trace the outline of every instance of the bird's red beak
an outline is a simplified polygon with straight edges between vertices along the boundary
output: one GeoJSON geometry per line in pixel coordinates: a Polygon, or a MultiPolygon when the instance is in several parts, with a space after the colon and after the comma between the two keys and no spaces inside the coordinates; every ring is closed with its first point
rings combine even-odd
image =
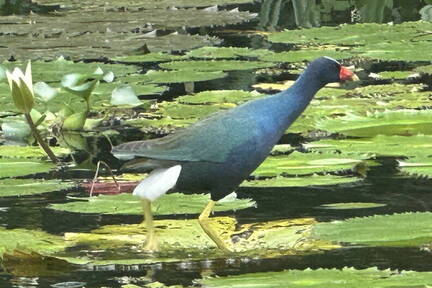
{"type": "Polygon", "coordinates": [[[357,81],[359,80],[358,76],[346,67],[345,66],[341,66],[340,69],[339,77],[341,82],[350,81],[357,81]]]}

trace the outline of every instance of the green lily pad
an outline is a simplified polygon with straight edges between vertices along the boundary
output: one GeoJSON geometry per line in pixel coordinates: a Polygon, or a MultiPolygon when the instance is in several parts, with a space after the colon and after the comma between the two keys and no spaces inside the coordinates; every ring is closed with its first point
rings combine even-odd
{"type": "MultiPolygon", "coordinates": [[[[142,209],[140,199],[130,194],[118,194],[120,195],[110,196],[101,195],[96,197],[82,198],[78,201],[61,204],[51,204],[49,207],[56,210],[79,213],[119,214],[129,214],[142,215],[142,209]]],[[[210,199],[208,195],[200,194],[186,195],[179,193],[172,193],[160,198],[153,206],[153,214],[158,215],[189,214],[197,214],[201,213],[207,203],[210,199]]],[[[232,199],[231,198],[218,202],[220,205],[215,206],[215,211],[239,210],[255,206],[255,202],[249,199],[232,199]]]]}
{"type": "Polygon", "coordinates": [[[425,65],[427,66],[422,66],[418,67],[415,69],[414,70],[414,71],[422,74],[426,74],[431,75],[432,73],[432,65],[425,65]]]}
{"type": "Polygon", "coordinates": [[[252,175],[257,176],[273,177],[279,175],[303,175],[326,172],[332,172],[352,169],[358,164],[362,162],[364,158],[357,156],[354,157],[341,154],[327,153],[301,153],[295,151],[289,155],[277,156],[273,156],[269,157],[254,171],[252,175]]]}
{"type": "Polygon", "coordinates": [[[378,135],[407,135],[425,134],[427,135],[432,133],[432,110],[426,110],[420,111],[414,110],[401,110],[397,111],[388,111],[375,113],[366,117],[365,116],[349,115],[333,119],[327,119],[317,123],[317,128],[334,133],[340,133],[348,136],[371,137],[378,135]]]}
{"type": "Polygon", "coordinates": [[[388,215],[376,215],[368,217],[353,218],[342,221],[336,221],[317,224],[313,229],[313,235],[319,239],[340,242],[376,246],[416,246],[432,242],[432,231],[430,230],[432,218],[432,213],[427,212],[421,213],[408,213],[388,215]]]}
{"type": "MultiPolygon", "coordinates": [[[[43,149],[38,146],[14,146],[2,145],[0,148],[0,157],[7,158],[47,158],[47,156],[43,149]]],[[[59,147],[50,147],[56,156],[62,156],[70,154],[70,149],[59,147]]]]}
{"type": "Polygon", "coordinates": [[[265,55],[270,55],[275,53],[269,50],[263,49],[252,49],[245,47],[200,47],[202,48],[195,49],[186,53],[186,56],[194,58],[203,58],[216,59],[220,58],[224,59],[244,57],[255,58],[261,57],[265,55]]]}
{"type": "Polygon", "coordinates": [[[40,3],[54,5],[59,4],[62,8],[73,9],[107,9],[112,10],[117,9],[121,10],[125,7],[129,9],[166,9],[172,7],[182,8],[201,7],[206,7],[215,5],[219,6],[249,3],[253,2],[253,0],[184,0],[180,1],[176,0],[158,0],[160,1],[147,0],[138,2],[126,0],[122,0],[114,2],[107,2],[103,0],[84,0],[77,2],[67,2],[56,0],[41,0],[40,3]]]}
{"type": "Polygon", "coordinates": [[[362,209],[377,208],[386,206],[386,204],[376,203],[355,202],[350,202],[352,203],[340,203],[324,204],[317,207],[315,208],[322,209],[339,210],[343,210],[350,209],[348,210],[355,209],[362,209]]]}
{"type": "Polygon", "coordinates": [[[196,71],[156,71],[152,70],[143,75],[142,79],[144,82],[155,83],[175,83],[196,82],[205,81],[223,78],[227,76],[227,74],[221,71],[206,72],[196,71]]]}
{"type": "Polygon", "coordinates": [[[111,60],[122,62],[129,63],[135,63],[156,62],[164,62],[169,61],[180,60],[184,58],[184,56],[168,54],[168,53],[159,52],[157,53],[150,53],[142,55],[131,55],[125,56],[115,57],[111,60]]]}
{"type": "MultiPolygon", "coordinates": [[[[32,61],[32,74],[34,82],[58,82],[67,74],[75,73],[84,74],[91,74],[99,68],[105,72],[112,71],[117,78],[137,71],[137,67],[129,65],[117,64],[92,63],[76,62],[66,60],[62,58],[57,59],[49,62],[39,61],[32,61]]],[[[11,70],[15,67],[24,67],[27,63],[15,62],[3,62],[2,65],[11,70]]]]}
{"type": "Polygon", "coordinates": [[[327,139],[304,144],[304,147],[311,150],[325,152],[341,152],[344,154],[349,155],[353,154],[356,155],[360,154],[366,157],[379,156],[415,156],[420,151],[429,151],[432,155],[432,136],[425,135],[403,136],[393,136],[379,135],[373,138],[351,139],[341,139],[337,140],[327,139]]]}
{"type": "Polygon", "coordinates": [[[430,61],[429,53],[430,41],[417,42],[413,42],[409,40],[413,36],[419,32],[412,34],[408,39],[397,42],[389,42],[368,43],[365,47],[361,47],[353,49],[352,53],[357,53],[364,57],[367,57],[380,60],[399,61],[430,61]]]}
{"type": "Polygon", "coordinates": [[[302,288],[319,288],[323,287],[342,288],[362,288],[366,287],[383,288],[397,287],[400,288],[425,287],[429,286],[432,282],[432,272],[396,271],[388,270],[379,270],[376,268],[370,268],[361,270],[357,270],[353,268],[343,268],[342,270],[334,269],[320,269],[314,270],[310,269],[302,270],[290,270],[278,272],[269,272],[253,273],[231,276],[205,278],[197,281],[201,286],[208,288],[214,287],[215,288],[225,287],[236,288],[246,287],[251,288],[268,288],[279,287],[302,288]]]}
{"type": "Polygon", "coordinates": [[[184,104],[203,104],[226,103],[239,103],[255,99],[263,95],[257,92],[252,92],[240,90],[214,90],[212,91],[208,91],[200,92],[194,95],[181,96],[176,98],[177,102],[184,104]]]}
{"type": "Polygon", "coordinates": [[[124,121],[125,124],[135,127],[139,128],[143,131],[148,131],[164,129],[166,130],[170,130],[182,127],[185,127],[195,122],[197,119],[173,119],[169,118],[153,119],[146,119],[140,118],[142,119],[132,119],[124,121]]]}
{"type": "Polygon", "coordinates": [[[413,74],[413,71],[384,71],[377,74],[382,78],[380,79],[405,79],[409,76],[413,74]]]}
{"type": "Polygon", "coordinates": [[[426,150],[419,148],[419,150],[416,150],[417,153],[423,153],[420,155],[416,155],[406,160],[399,160],[399,166],[401,171],[406,174],[429,178],[432,177],[432,149],[426,150]]]}
{"type": "MultiPolygon", "coordinates": [[[[403,22],[405,23],[395,25],[385,24],[366,23],[362,24],[341,25],[336,27],[322,27],[309,29],[287,30],[280,32],[273,33],[268,36],[268,40],[275,43],[281,43],[304,44],[308,45],[313,44],[325,44],[348,45],[363,45],[367,46],[376,43],[383,43],[384,45],[389,42],[393,42],[407,40],[411,39],[417,35],[422,34],[422,31],[429,31],[432,27],[432,23],[422,22],[403,22]]],[[[418,51],[412,51],[418,53],[418,51]]]]}
{"type": "Polygon", "coordinates": [[[180,104],[173,102],[163,102],[159,107],[159,112],[163,115],[175,119],[203,118],[215,112],[219,111],[223,109],[228,109],[232,108],[232,105],[225,104],[203,105],[192,105],[180,104]]]}
{"type": "Polygon", "coordinates": [[[267,62],[252,61],[230,60],[189,60],[185,61],[176,61],[159,64],[160,67],[166,69],[179,70],[183,70],[182,74],[185,71],[224,71],[245,70],[249,70],[263,68],[271,67],[276,65],[275,63],[267,62]]]}
{"type": "Polygon", "coordinates": [[[74,184],[70,182],[64,182],[57,180],[48,180],[26,179],[2,179],[0,182],[0,197],[11,197],[31,195],[39,194],[57,191],[64,190],[70,188],[74,186],[74,184]]]}
{"type": "Polygon", "coordinates": [[[311,175],[313,176],[295,177],[281,177],[281,176],[259,180],[251,180],[245,181],[239,186],[244,187],[302,187],[315,186],[332,185],[336,185],[356,182],[362,179],[355,177],[351,177],[331,175],[311,175]]]}
{"type": "Polygon", "coordinates": [[[354,56],[351,53],[346,51],[328,50],[308,49],[304,49],[306,50],[290,51],[282,52],[278,53],[270,54],[259,57],[259,60],[263,61],[280,62],[295,62],[310,61],[322,56],[326,56],[331,57],[335,59],[344,59],[349,58],[354,56]]]}
{"type": "Polygon", "coordinates": [[[49,162],[40,161],[35,159],[34,160],[26,159],[16,159],[10,158],[12,159],[0,159],[0,178],[13,177],[21,176],[39,173],[44,173],[56,168],[56,166],[49,162]]]}

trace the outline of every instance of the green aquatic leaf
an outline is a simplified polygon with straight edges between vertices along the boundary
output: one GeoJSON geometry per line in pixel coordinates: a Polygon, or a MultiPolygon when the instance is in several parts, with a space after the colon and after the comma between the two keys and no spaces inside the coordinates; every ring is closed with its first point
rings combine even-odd
{"type": "Polygon", "coordinates": [[[379,203],[375,203],[355,202],[352,202],[348,203],[340,203],[324,204],[317,207],[315,208],[320,209],[340,210],[344,210],[349,209],[347,210],[356,209],[364,209],[377,208],[386,206],[386,204],[379,203]]]}
{"type": "Polygon", "coordinates": [[[86,111],[82,111],[84,112],[78,112],[71,115],[66,118],[63,123],[62,128],[64,130],[82,130],[85,124],[87,118],[88,112],[86,111]]]}
{"type": "Polygon", "coordinates": [[[20,179],[2,179],[0,182],[0,197],[13,197],[31,195],[46,193],[57,191],[64,190],[71,188],[75,186],[75,184],[71,182],[65,182],[58,180],[20,179]]]}
{"type": "MultiPolygon", "coordinates": [[[[57,210],[79,213],[121,214],[130,214],[141,215],[142,211],[141,202],[139,198],[129,194],[118,194],[120,195],[110,196],[101,195],[96,197],[82,198],[78,201],[70,202],[62,204],[51,204],[50,208],[57,210]]],[[[195,194],[187,195],[179,193],[173,193],[161,197],[153,206],[153,214],[158,215],[189,214],[199,214],[210,199],[208,195],[200,194],[195,194]]],[[[255,202],[249,199],[242,199],[229,198],[219,202],[220,204],[215,207],[215,211],[239,210],[255,206],[255,202]]]]}
{"type": "Polygon", "coordinates": [[[184,61],[176,61],[163,63],[159,64],[160,68],[175,70],[182,70],[184,74],[186,70],[187,71],[224,71],[245,70],[249,70],[263,68],[271,67],[277,64],[269,62],[252,61],[230,60],[186,60],[184,61]]]}
{"type": "MultiPolygon", "coordinates": [[[[96,69],[100,68],[104,71],[112,71],[117,77],[129,74],[137,71],[138,69],[136,66],[119,64],[88,63],[68,61],[63,58],[59,58],[51,62],[39,61],[32,61],[32,69],[33,81],[36,82],[42,81],[47,83],[58,82],[62,79],[64,75],[74,73],[86,75],[93,73],[96,69]]],[[[10,69],[18,65],[24,66],[26,63],[16,62],[4,62],[1,64],[10,69]]]]}
{"type": "Polygon", "coordinates": [[[175,119],[203,118],[215,112],[226,109],[229,109],[233,107],[232,105],[217,104],[211,105],[194,105],[180,104],[173,102],[164,102],[159,105],[159,113],[167,117],[175,119]]]}
{"type": "Polygon", "coordinates": [[[406,78],[415,73],[412,71],[384,71],[377,74],[382,78],[380,79],[406,79],[406,78]]]}
{"type": "Polygon", "coordinates": [[[314,237],[323,240],[335,241],[345,243],[358,244],[376,246],[416,246],[432,242],[432,232],[430,228],[432,224],[432,213],[428,212],[407,213],[388,215],[376,215],[368,217],[352,218],[346,220],[321,223],[315,225],[312,232],[314,237]]]}
{"type": "Polygon", "coordinates": [[[5,252],[12,252],[15,250],[19,250],[21,249],[29,251],[36,251],[42,254],[49,254],[64,250],[67,246],[68,243],[64,241],[62,237],[49,234],[45,232],[41,231],[21,229],[7,229],[0,226],[0,259],[5,252]]]}
{"type": "Polygon", "coordinates": [[[361,178],[353,177],[330,175],[311,175],[313,176],[293,177],[281,177],[281,176],[259,180],[248,180],[243,182],[240,186],[243,187],[303,187],[314,186],[335,185],[351,183],[361,181],[361,178]]]}
{"type": "Polygon", "coordinates": [[[123,84],[113,90],[111,96],[111,104],[114,105],[127,105],[134,106],[141,105],[142,103],[138,98],[134,90],[133,90],[132,86],[124,84],[123,84]]]}
{"type": "Polygon", "coordinates": [[[275,53],[269,50],[263,49],[253,49],[245,47],[202,47],[188,52],[187,51],[186,56],[194,58],[203,58],[216,59],[220,58],[224,59],[244,57],[252,58],[256,58],[261,57],[267,55],[271,55],[275,53]]]}
{"type": "Polygon", "coordinates": [[[428,287],[432,282],[432,272],[396,271],[388,270],[379,270],[376,268],[369,268],[361,270],[357,270],[353,268],[343,268],[342,270],[334,269],[320,269],[314,270],[310,269],[302,270],[290,270],[278,272],[267,272],[253,273],[229,276],[205,278],[197,281],[202,287],[211,288],[211,287],[218,288],[222,287],[239,288],[247,287],[250,288],[269,288],[278,287],[301,288],[320,288],[324,287],[339,288],[363,288],[367,287],[382,288],[401,288],[428,287]]]}
{"type": "Polygon", "coordinates": [[[420,177],[428,177],[428,178],[432,177],[432,150],[429,145],[428,151],[421,147],[411,153],[415,153],[418,154],[414,156],[405,160],[398,160],[400,169],[403,173],[420,177]]]}
{"type": "Polygon", "coordinates": [[[148,119],[138,118],[136,119],[131,119],[124,121],[124,124],[139,128],[144,132],[158,131],[163,130],[171,130],[182,127],[185,127],[195,122],[197,119],[173,119],[169,118],[153,119],[148,119]]]}
{"type": "Polygon", "coordinates": [[[181,96],[176,98],[176,101],[183,104],[203,104],[226,103],[239,103],[251,100],[258,98],[263,95],[255,91],[250,92],[241,90],[215,90],[211,91],[204,91],[193,95],[181,96]]]}
{"type": "Polygon", "coordinates": [[[380,60],[399,61],[430,61],[429,53],[430,43],[429,41],[417,42],[409,41],[417,33],[414,33],[411,37],[405,40],[398,42],[388,42],[368,43],[366,46],[353,49],[352,53],[355,53],[363,57],[367,57],[380,60]]]}
{"type": "MultiPolygon", "coordinates": [[[[5,158],[46,158],[47,156],[43,149],[38,146],[18,146],[2,145],[0,148],[0,157],[5,158]]],[[[71,153],[70,149],[59,147],[50,147],[54,154],[59,157],[67,155],[71,153]]]]}
{"type": "Polygon", "coordinates": [[[353,156],[354,155],[349,156],[341,154],[327,153],[301,153],[295,151],[289,155],[277,156],[273,156],[269,157],[254,171],[252,175],[257,176],[273,177],[279,175],[304,175],[317,173],[330,172],[353,169],[357,165],[362,162],[365,158],[357,155],[353,156]]]}
{"type": "Polygon", "coordinates": [[[183,56],[178,55],[174,55],[167,53],[162,52],[159,52],[155,53],[151,53],[140,55],[132,55],[116,57],[112,58],[112,60],[120,62],[129,63],[136,63],[155,62],[164,62],[169,61],[180,60],[186,58],[183,56]]]}
{"type": "Polygon", "coordinates": [[[294,62],[311,61],[319,57],[325,56],[334,58],[335,59],[344,59],[353,57],[353,54],[348,51],[329,50],[307,49],[303,49],[305,50],[289,51],[283,52],[265,55],[257,58],[262,61],[281,62],[294,62]]]}
{"type": "Polygon", "coordinates": [[[50,162],[41,161],[34,159],[16,159],[10,158],[12,159],[0,159],[0,178],[13,177],[21,176],[39,173],[45,173],[51,170],[56,168],[56,166],[50,162]]]}
{"type": "Polygon", "coordinates": [[[427,65],[425,66],[421,66],[414,69],[414,71],[422,74],[426,74],[431,75],[432,73],[432,65],[427,65]]]}
{"type": "Polygon", "coordinates": [[[373,137],[377,135],[401,135],[432,134],[432,110],[400,110],[398,111],[392,111],[378,112],[367,116],[349,115],[332,119],[327,119],[317,123],[317,128],[334,133],[340,133],[348,136],[369,137],[373,137]]]}
{"type": "Polygon", "coordinates": [[[144,74],[142,78],[143,82],[156,83],[175,83],[196,82],[205,81],[223,78],[227,76],[227,74],[221,71],[206,72],[198,71],[156,71],[152,70],[144,74]]]}
{"type": "Polygon", "coordinates": [[[372,138],[350,139],[341,139],[337,140],[327,139],[309,143],[303,145],[307,150],[319,151],[328,153],[331,152],[336,152],[348,155],[352,154],[356,155],[383,156],[392,156],[396,157],[405,156],[415,156],[420,151],[429,151],[432,155],[432,136],[425,135],[403,136],[393,136],[379,135],[372,138]]]}
{"type": "Polygon", "coordinates": [[[359,24],[345,24],[334,27],[323,27],[308,29],[286,30],[282,32],[277,32],[269,35],[268,40],[275,43],[281,43],[304,44],[308,45],[315,44],[357,45],[363,45],[366,47],[373,44],[378,43],[386,44],[400,41],[409,40],[418,35],[422,34],[422,31],[429,31],[432,27],[432,23],[422,22],[405,22],[397,25],[369,23],[359,24]]]}

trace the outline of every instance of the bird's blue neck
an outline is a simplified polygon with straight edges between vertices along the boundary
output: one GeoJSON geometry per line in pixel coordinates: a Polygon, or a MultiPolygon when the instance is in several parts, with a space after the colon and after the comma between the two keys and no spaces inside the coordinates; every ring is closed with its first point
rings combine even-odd
{"type": "Polygon", "coordinates": [[[291,87],[286,90],[279,93],[274,96],[279,104],[278,110],[280,111],[281,115],[281,125],[286,127],[285,129],[289,127],[295,120],[306,108],[313,98],[314,96],[325,84],[319,81],[318,78],[314,77],[313,73],[309,73],[307,71],[301,75],[291,87]]]}

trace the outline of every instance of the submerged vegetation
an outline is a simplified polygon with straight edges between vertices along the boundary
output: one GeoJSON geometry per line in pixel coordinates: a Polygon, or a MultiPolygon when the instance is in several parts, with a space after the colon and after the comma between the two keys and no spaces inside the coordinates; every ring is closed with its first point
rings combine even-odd
{"type": "MultiPolygon", "coordinates": [[[[73,1],[41,0],[36,3],[28,1],[18,9],[8,1],[1,3],[0,32],[0,122],[1,126],[0,169],[0,286],[34,277],[47,278],[50,284],[67,280],[57,287],[84,287],[83,282],[69,282],[71,273],[85,269],[108,269],[109,265],[119,265],[128,279],[91,284],[87,287],[189,287],[274,287],[287,284],[296,287],[429,287],[432,283],[430,268],[379,259],[374,262],[355,262],[359,258],[369,258],[368,251],[403,251],[407,262],[428,262],[432,241],[430,203],[432,168],[432,42],[431,1],[416,1],[408,7],[395,1],[323,1],[318,5],[297,1],[206,0],[118,1],[73,1]],[[161,252],[151,255],[141,250],[146,231],[140,222],[141,207],[138,199],[129,194],[88,196],[88,179],[92,178],[98,160],[106,161],[115,169],[122,165],[109,154],[110,146],[126,141],[158,137],[183,128],[209,115],[289,88],[310,60],[326,55],[353,67],[362,81],[323,88],[307,109],[289,129],[267,159],[240,187],[238,191],[220,202],[211,221],[216,230],[235,253],[220,252],[189,215],[201,213],[209,195],[172,193],[161,198],[153,208],[158,232],[161,236],[161,252]],[[177,269],[196,272],[179,281],[158,276],[145,278],[126,273],[138,264],[143,270],[157,271],[160,264],[171,273],[177,269]],[[344,255],[360,253],[344,262],[348,268],[326,261],[334,255],[344,255]],[[59,159],[59,163],[49,163],[47,153],[36,144],[49,146],[50,159],[59,159]],[[303,265],[302,260],[319,256],[312,267],[303,265]],[[19,74],[14,67],[24,68],[31,60],[31,69],[19,74]],[[250,261],[263,263],[251,269],[250,261]],[[269,263],[285,263],[281,268],[269,263]]],[[[103,177],[95,194],[129,192],[144,175],[121,174],[119,189],[103,177]]]]}

